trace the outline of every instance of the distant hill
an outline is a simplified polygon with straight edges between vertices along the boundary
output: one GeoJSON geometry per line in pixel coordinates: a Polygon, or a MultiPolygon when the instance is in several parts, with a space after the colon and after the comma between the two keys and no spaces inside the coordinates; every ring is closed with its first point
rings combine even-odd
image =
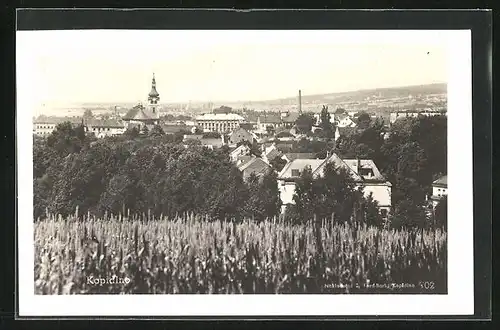
{"type": "MultiPolygon", "coordinates": [[[[433,84],[421,85],[398,87],[382,88],[344,92],[323,94],[302,95],[302,103],[316,103],[343,102],[351,101],[352,102],[361,101],[371,96],[376,96],[379,98],[386,99],[406,97],[410,95],[437,94],[442,94],[447,92],[447,83],[435,83],[433,84]]],[[[297,96],[292,97],[272,100],[251,102],[253,104],[284,104],[297,102],[297,96]]]]}
{"type": "MultiPolygon", "coordinates": [[[[302,90],[302,103],[307,112],[307,105],[320,109],[320,105],[325,104],[330,104],[332,105],[350,102],[355,102],[366,103],[368,99],[388,100],[402,98],[406,98],[410,95],[417,97],[420,95],[439,94],[446,94],[447,90],[447,83],[435,83],[433,84],[361,90],[345,92],[307,95],[307,91],[302,90]]],[[[205,102],[200,101],[194,102],[190,102],[189,112],[198,113],[209,111],[206,105],[210,103],[218,107],[223,105],[236,109],[245,107],[250,108],[274,111],[278,108],[285,107],[296,107],[298,94],[286,98],[267,100],[252,100],[232,102],[219,101],[205,102]]],[[[55,106],[46,106],[38,112],[49,115],[77,116],[83,114],[84,109],[89,109],[97,113],[102,112],[111,112],[116,105],[118,112],[123,113],[135,105],[135,103],[129,102],[105,102],[99,103],[88,102],[75,104],[55,106]]],[[[172,111],[185,112],[188,102],[184,103],[163,103],[162,108],[167,111],[172,111]]]]}

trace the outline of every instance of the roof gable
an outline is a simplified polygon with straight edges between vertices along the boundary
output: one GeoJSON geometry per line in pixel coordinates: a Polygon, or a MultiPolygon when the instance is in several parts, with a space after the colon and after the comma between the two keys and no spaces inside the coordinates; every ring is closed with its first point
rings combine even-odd
{"type": "Polygon", "coordinates": [[[157,115],[148,110],[143,106],[139,104],[134,107],[128,111],[124,117],[121,119],[126,120],[150,120],[157,119],[157,115]]]}
{"type": "Polygon", "coordinates": [[[314,176],[319,176],[323,175],[324,168],[327,163],[332,163],[334,164],[336,168],[344,168],[353,179],[357,182],[363,181],[363,178],[344,162],[337,154],[333,153],[330,157],[325,160],[321,165],[316,168],[317,169],[312,171],[314,176]]]}
{"type": "Polygon", "coordinates": [[[443,186],[447,186],[447,175],[444,175],[433,182],[433,185],[443,186]]]}
{"type": "Polygon", "coordinates": [[[281,123],[281,117],[276,114],[266,114],[258,117],[258,121],[261,123],[266,123],[270,124],[274,123],[281,123]]]}
{"type": "Polygon", "coordinates": [[[282,118],[282,121],[286,123],[295,123],[298,118],[301,115],[298,113],[292,112],[294,113],[290,113],[282,118]]]}
{"type": "Polygon", "coordinates": [[[254,157],[251,160],[239,166],[238,167],[239,170],[243,172],[245,177],[249,176],[252,173],[259,175],[260,174],[265,174],[270,168],[270,166],[260,158],[254,157]]]}
{"type": "Polygon", "coordinates": [[[343,160],[355,173],[356,171],[356,167],[358,167],[357,173],[359,174],[359,169],[371,169],[373,172],[373,177],[368,180],[381,181],[385,181],[385,178],[380,172],[373,160],[369,159],[345,159],[343,160]]]}
{"type": "Polygon", "coordinates": [[[315,159],[295,159],[287,164],[280,173],[278,177],[280,179],[289,179],[296,178],[295,171],[298,170],[301,172],[307,167],[311,167],[313,174],[315,170],[322,165],[325,160],[315,159]]]}

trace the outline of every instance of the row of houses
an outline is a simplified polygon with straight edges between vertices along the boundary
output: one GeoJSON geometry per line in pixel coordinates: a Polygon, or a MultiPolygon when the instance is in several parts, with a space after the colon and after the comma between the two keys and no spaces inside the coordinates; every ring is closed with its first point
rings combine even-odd
{"type": "MultiPolygon", "coordinates": [[[[248,179],[252,173],[260,177],[272,169],[271,162],[278,157],[287,162],[278,175],[277,184],[279,189],[283,212],[294,203],[293,197],[295,193],[296,185],[303,171],[309,168],[313,174],[317,178],[323,175],[326,164],[333,163],[335,167],[345,169],[358,187],[363,189],[365,196],[371,195],[378,204],[381,215],[386,218],[392,207],[392,184],[381,173],[374,161],[370,159],[342,159],[335,153],[328,154],[325,158],[317,158],[315,153],[290,153],[281,151],[279,145],[274,143],[269,146],[261,144],[261,158],[251,154],[250,146],[244,144],[232,148],[229,155],[230,159],[242,173],[244,179],[248,179]]],[[[447,194],[447,175],[434,180],[432,187],[432,193],[428,198],[434,208],[447,194]]]]}
{"type": "Polygon", "coordinates": [[[252,173],[260,177],[270,170],[272,170],[271,162],[278,157],[286,161],[286,164],[278,174],[277,184],[279,189],[283,212],[294,203],[293,197],[295,193],[296,184],[303,171],[310,167],[314,177],[322,176],[326,164],[333,162],[337,168],[344,168],[351,176],[358,187],[363,187],[365,195],[372,194],[373,198],[378,202],[380,211],[383,217],[387,215],[391,207],[391,196],[392,184],[386,180],[372,160],[366,159],[341,159],[337,154],[333,153],[322,159],[318,158],[312,153],[284,153],[279,150],[275,143],[268,147],[262,146],[262,156],[258,157],[251,154],[250,148],[246,145],[241,145],[230,151],[230,159],[242,173],[246,180],[252,173]]]}
{"type": "Polygon", "coordinates": [[[423,111],[403,111],[391,112],[390,115],[390,123],[392,124],[397,120],[401,118],[418,118],[419,116],[430,117],[442,115],[446,115],[448,113],[441,111],[433,111],[429,110],[423,111]]]}

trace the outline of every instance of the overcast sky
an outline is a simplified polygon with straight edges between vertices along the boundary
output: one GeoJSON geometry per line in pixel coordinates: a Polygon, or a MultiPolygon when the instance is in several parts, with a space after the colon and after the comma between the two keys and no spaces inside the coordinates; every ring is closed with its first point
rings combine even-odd
{"type": "Polygon", "coordinates": [[[437,31],[202,31],[77,30],[73,31],[41,31],[17,32],[17,53],[18,85],[29,82],[36,85],[37,102],[47,103],[102,102],[144,102],[151,87],[151,78],[154,71],[162,103],[197,101],[241,101],[262,100],[295,96],[300,88],[304,95],[374,88],[423,84],[447,81],[447,34],[437,31]]]}

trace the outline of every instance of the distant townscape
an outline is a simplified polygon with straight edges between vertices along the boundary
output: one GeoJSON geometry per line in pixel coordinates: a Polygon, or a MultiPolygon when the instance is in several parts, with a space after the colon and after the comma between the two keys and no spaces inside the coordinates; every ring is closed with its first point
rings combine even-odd
{"type": "Polygon", "coordinates": [[[46,114],[34,118],[34,214],[37,242],[35,268],[36,289],[38,293],[253,293],[388,292],[382,287],[376,288],[369,283],[414,283],[413,287],[396,291],[406,293],[424,292],[418,281],[430,280],[435,287],[434,293],[446,293],[447,163],[447,120],[446,85],[440,84],[323,95],[303,95],[299,88],[296,97],[271,101],[169,105],[161,103],[161,91],[153,74],[149,93],[143,102],[129,105],[82,105],[57,117],[46,114]],[[49,250],[66,246],[58,265],[71,272],[54,279],[45,277],[52,264],[47,258],[49,250]],[[133,278],[132,283],[95,286],[85,280],[89,274],[133,278]],[[80,269],[75,260],[80,260],[85,266],[80,269]],[[84,220],[83,224],[66,220],[84,220]]]}
{"type": "MultiPolygon", "coordinates": [[[[228,106],[212,107],[211,111],[192,117],[189,107],[173,115],[160,106],[160,96],[153,76],[146,104],[139,103],[122,115],[116,105],[113,111],[95,114],[88,108],[81,117],[52,117],[40,116],[34,120],[33,133],[37,136],[46,137],[54,131],[59,123],[69,122],[75,127],[82,124],[86,134],[90,134],[98,138],[121,135],[128,131],[132,134],[147,134],[153,130],[157,130],[162,134],[182,134],[186,148],[190,142],[196,142],[211,149],[225,146],[229,147],[231,159],[247,179],[252,173],[263,176],[277,158],[283,160],[285,165],[278,175],[278,180],[283,208],[289,204],[293,204],[294,182],[307,167],[311,168],[313,173],[322,174],[325,164],[332,162],[337,166],[346,169],[359,185],[363,187],[366,194],[372,194],[385,218],[391,207],[391,184],[383,176],[372,159],[341,159],[336,153],[328,154],[321,158],[314,153],[286,153],[286,146],[302,140],[314,141],[325,137],[322,125],[321,110],[326,111],[334,130],[333,141],[337,142],[344,134],[348,134],[360,127],[366,128],[366,122],[378,120],[386,126],[393,124],[400,118],[413,118],[446,115],[446,93],[435,93],[444,89],[441,85],[421,86],[410,88],[373,90],[371,94],[366,91],[359,92],[361,96],[355,96],[351,93],[339,94],[337,103],[338,107],[329,111],[329,105],[318,106],[314,101],[308,102],[304,105],[301,91],[299,90],[296,104],[278,111],[266,110],[234,109],[228,106]],[[389,121],[385,122],[379,111],[373,113],[362,109],[398,108],[389,113],[389,121]],[[251,146],[258,146],[260,157],[251,156],[251,146]],[[411,91],[420,93],[412,96],[411,91]],[[361,98],[361,101],[348,101],[361,98]]],[[[322,96],[327,100],[334,96],[322,96]]],[[[318,100],[317,96],[307,100],[318,100]]],[[[388,133],[384,133],[384,138],[388,138],[388,133]]]]}

